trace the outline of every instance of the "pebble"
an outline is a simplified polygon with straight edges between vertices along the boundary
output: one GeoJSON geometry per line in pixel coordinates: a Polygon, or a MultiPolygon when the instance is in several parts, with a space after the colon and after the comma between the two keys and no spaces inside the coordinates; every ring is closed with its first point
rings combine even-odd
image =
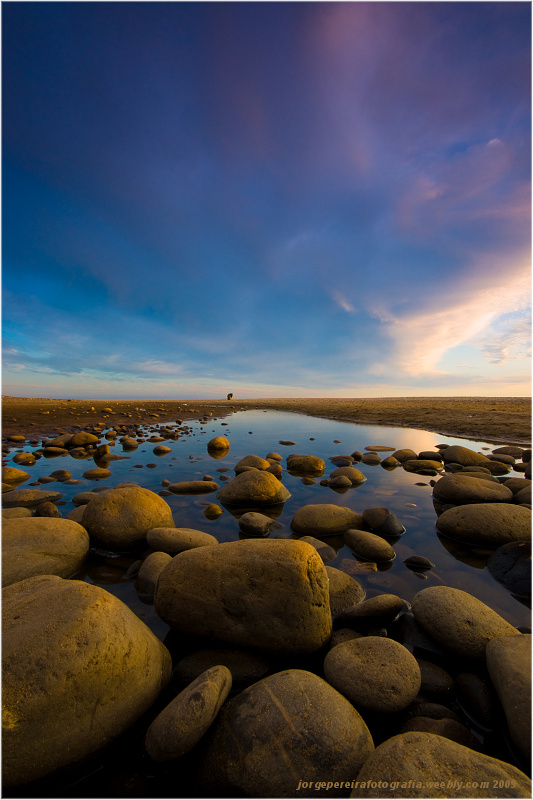
{"type": "Polygon", "coordinates": [[[347,612],[351,610],[365,599],[365,589],[359,582],[351,576],[340,570],[330,566],[326,566],[326,571],[329,581],[329,596],[331,613],[334,618],[340,614],[347,612]]]}

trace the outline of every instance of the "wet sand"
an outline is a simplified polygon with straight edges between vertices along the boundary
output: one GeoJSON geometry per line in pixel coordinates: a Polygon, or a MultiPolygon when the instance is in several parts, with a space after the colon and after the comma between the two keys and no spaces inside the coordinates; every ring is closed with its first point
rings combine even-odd
{"type": "Polygon", "coordinates": [[[367,424],[399,426],[431,431],[442,434],[489,442],[527,445],[531,443],[531,398],[441,397],[368,398],[295,398],[211,400],[123,400],[119,401],[24,398],[4,396],[2,400],[2,435],[23,434],[30,438],[37,438],[101,423],[104,428],[120,424],[173,422],[177,419],[197,418],[206,414],[215,416],[240,409],[269,409],[302,413],[323,418],[344,420],[367,424]]]}

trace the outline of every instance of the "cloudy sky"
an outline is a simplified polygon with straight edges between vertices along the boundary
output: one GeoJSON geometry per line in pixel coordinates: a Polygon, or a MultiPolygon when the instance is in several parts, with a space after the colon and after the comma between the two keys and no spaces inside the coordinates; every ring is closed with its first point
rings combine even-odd
{"type": "Polygon", "coordinates": [[[530,2],[131,2],[3,2],[3,394],[39,397],[166,398],[302,396],[521,395],[530,394],[530,2]]]}

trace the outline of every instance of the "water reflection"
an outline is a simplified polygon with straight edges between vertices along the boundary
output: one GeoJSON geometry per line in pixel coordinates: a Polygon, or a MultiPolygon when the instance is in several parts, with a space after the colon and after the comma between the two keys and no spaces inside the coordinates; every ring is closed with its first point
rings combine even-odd
{"type": "MultiPolygon", "coordinates": [[[[405,428],[355,424],[286,412],[244,411],[220,419],[190,420],[183,425],[150,424],[137,428],[138,444],[133,457],[124,454],[123,429],[116,438],[110,431],[105,436],[111,458],[99,458],[96,463],[110,470],[112,476],[96,482],[83,477],[88,461],[95,461],[93,456],[72,451],[39,458],[34,465],[23,467],[32,476],[22,487],[39,485],[39,479],[50,478],[46,485],[63,493],[61,510],[64,517],[74,508],[72,499],[77,492],[106,489],[130,481],[163,495],[171,507],[176,526],[202,530],[213,535],[222,543],[243,537],[238,521],[246,511],[259,511],[278,523],[268,532],[270,537],[295,538],[289,524],[296,511],[305,504],[337,504],[361,513],[368,508],[384,507],[393,512],[407,531],[391,542],[397,555],[393,562],[378,565],[358,559],[339,536],[323,540],[337,552],[334,559],[327,564],[352,574],[365,588],[369,597],[382,592],[397,594],[408,602],[420,589],[434,585],[447,585],[466,590],[491,606],[514,625],[529,625],[529,613],[525,605],[491,575],[486,565],[490,551],[480,551],[444,538],[436,529],[437,512],[433,505],[431,481],[439,479],[407,472],[401,466],[388,468],[358,461],[356,465],[367,479],[357,486],[337,487],[321,485],[320,478],[287,469],[286,459],[291,453],[315,456],[325,460],[324,479],[339,466],[339,458],[357,451],[363,455],[369,446],[386,446],[395,450],[409,449],[417,453],[434,450],[437,444],[459,444],[486,453],[497,446],[405,428]],[[292,495],[285,503],[261,508],[237,508],[223,505],[216,496],[226,480],[232,480],[236,464],[247,455],[265,457],[274,451],[282,455],[282,481],[292,495]],[[201,501],[198,496],[169,493],[167,485],[188,481],[201,481],[209,471],[220,488],[201,501]],[[423,572],[410,569],[403,561],[410,556],[426,556],[436,567],[423,572]],[[209,450],[207,442],[223,434],[231,444],[229,450],[209,450]],[[61,456],[61,466],[69,471],[72,482],[61,483],[53,476],[61,456]],[[171,452],[153,455],[157,442],[148,439],[164,439],[171,452]],[[208,506],[219,508],[216,513],[206,514],[208,506]]],[[[82,579],[101,585],[128,604],[162,638],[169,628],[157,618],[152,607],[141,601],[134,587],[134,575],[127,573],[144,552],[114,557],[92,553],[82,579]]],[[[27,446],[23,449],[29,453],[39,448],[27,446]]],[[[511,472],[509,476],[523,477],[523,473],[511,472]]],[[[132,426],[128,438],[136,434],[132,426]]]]}

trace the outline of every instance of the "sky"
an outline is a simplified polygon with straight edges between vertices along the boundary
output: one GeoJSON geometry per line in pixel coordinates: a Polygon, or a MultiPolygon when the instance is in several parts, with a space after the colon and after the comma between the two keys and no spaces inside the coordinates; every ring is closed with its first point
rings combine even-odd
{"type": "Polygon", "coordinates": [[[258,397],[521,396],[530,395],[531,233],[531,6],[530,2],[4,2],[2,6],[2,265],[3,393],[16,396],[120,399],[258,397]]]}

